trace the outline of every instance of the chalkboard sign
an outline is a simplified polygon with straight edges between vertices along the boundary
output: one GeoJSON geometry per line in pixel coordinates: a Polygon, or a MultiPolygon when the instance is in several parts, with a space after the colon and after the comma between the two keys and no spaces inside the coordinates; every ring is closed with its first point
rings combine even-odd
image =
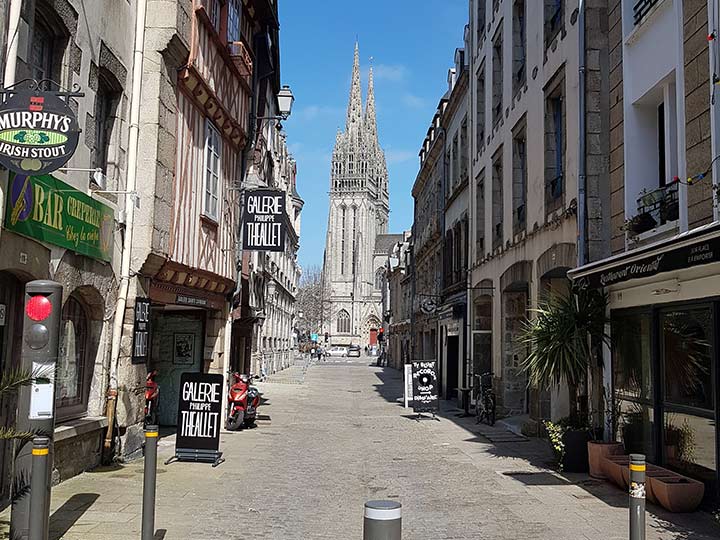
{"type": "Polygon", "coordinates": [[[146,363],[148,358],[150,331],[150,308],[151,304],[150,299],[137,297],[135,302],[134,319],[133,346],[132,363],[137,364],[146,363]]]}
{"type": "Polygon", "coordinates": [[[414,412],[433,412],[437,411],[439,407],[438,395],[437,362],[412,362],[412,404],[414,412]]]}
{"type": "Polygon", "coordinates": [[[222,398],[223,376],[218,374],[209,374],[186,372],[181,375],[176,444],[176,455],[169,460],[211,462],[216,465],[221,462],[221,454],[218,450],[222,423],[222,398]]]}

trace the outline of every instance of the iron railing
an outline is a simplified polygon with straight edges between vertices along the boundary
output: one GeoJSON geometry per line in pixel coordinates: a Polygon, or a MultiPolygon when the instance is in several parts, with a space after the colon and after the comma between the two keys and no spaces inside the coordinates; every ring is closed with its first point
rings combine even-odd
{"type": "Polygon", "coordinates": [[[642,22],[642,21],[654,6],[658,4],[662,0],[638,0],[635,4],[633,8],[634,25],[636,26],[642,22]]]}

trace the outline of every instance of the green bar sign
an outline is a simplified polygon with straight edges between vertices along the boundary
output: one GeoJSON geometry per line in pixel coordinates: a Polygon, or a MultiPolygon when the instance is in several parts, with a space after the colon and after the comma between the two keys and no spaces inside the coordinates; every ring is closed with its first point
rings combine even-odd
{"type": "Polygon", "coordinates": [[[111,261],[112,245],[112,235],[114,227],[114,213],[112,209],[50,175],[30,176],[16,174],[11,172],[9,184],[9,200],[6,206],[5,229],[48,243],[66,248],[80,254],[107,262],[111,261]]]}

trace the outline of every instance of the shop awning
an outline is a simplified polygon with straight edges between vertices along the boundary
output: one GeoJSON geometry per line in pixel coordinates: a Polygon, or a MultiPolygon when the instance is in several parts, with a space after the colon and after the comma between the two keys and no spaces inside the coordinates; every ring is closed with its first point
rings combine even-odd
{"type": "Polygon", "coordinates": [[[568,272],[568,277],[577,283],[592,288],[600,288],[635,279],[650,277],[660,273],[682,269],[720,261],[720,223],[715,222],[678,235],[577,268],[568,272]]]}

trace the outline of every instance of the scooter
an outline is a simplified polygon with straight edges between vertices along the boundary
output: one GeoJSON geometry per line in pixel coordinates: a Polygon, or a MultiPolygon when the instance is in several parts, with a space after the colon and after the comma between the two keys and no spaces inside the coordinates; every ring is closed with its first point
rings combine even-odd
{"type": "Polygon", "coordinates": [[[157,425],[158,414],[157,412],[159,392],[159,386],[155,379],[158,374],[158,370],[154,369],[148,373],[146,379],[144,418],[144,426],[153,425],[157,425]]]}
{"type": "MultiPolygon", "coordinates": [[[[240,374],[235,371],[232,375],[232,383],[228,392],[228,413],[226,423],[226,428],[231,431],[239,430],[244,427],[249,428],[254,427],[257,417],[257,410],[260,400],[260,393],[258,389],[250,384],[251,377],[245,374],[240,374]]],[[[260,378],[255,375],[255,379],[260,378]]]]}

